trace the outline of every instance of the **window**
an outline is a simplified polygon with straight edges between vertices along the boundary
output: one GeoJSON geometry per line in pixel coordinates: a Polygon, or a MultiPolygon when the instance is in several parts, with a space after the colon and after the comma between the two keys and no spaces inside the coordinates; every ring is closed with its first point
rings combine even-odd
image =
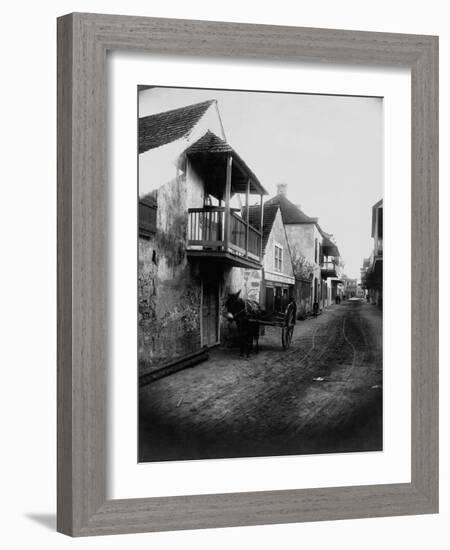
{"type": "Polygon", "coordinates": [[[281,246],[275,245],[275,252],[274,257],[275,255],[274,267],[275,271],[282,271],[282,260],[283,250],[281,246]]]}

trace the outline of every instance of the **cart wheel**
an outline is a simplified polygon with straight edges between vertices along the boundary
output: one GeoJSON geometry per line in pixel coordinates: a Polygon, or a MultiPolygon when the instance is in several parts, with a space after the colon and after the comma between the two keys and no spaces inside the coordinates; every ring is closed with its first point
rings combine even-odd
{"type": "Polygon", "coordinates": [[[292,324],[288,326],[284,326],[282,329],[282,343],[283,349],[287,349],[290,347],[294,328],[292,324]]]}

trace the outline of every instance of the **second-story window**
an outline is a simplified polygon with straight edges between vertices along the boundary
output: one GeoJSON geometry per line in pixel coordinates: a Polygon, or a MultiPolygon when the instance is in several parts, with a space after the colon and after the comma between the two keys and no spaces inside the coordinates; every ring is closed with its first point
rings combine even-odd
{"type": "Polygon", "coordinates": [[[314,253],[315,259],[315,263],[318,263],[318,240],[316,237],[315,242],[315,248],[314,253]]]}
{"type": "Polygon", "coordinates": [[[279,271],[280,272],[282,271],[283,251],[282,247],[275,245],[275,255],[274,253],[275,258],[274,263],[274,267],[275,271],[279,271]]]}

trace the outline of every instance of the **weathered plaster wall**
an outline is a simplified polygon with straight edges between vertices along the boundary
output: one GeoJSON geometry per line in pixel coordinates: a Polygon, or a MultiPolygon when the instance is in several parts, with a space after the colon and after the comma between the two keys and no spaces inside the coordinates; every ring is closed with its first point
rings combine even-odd
{"type": "Polygon", "coordinates": [[[223,289],[222,293],[224,302],[229,293],[234,293],[241,290],[241,297],[245,299],[250,299],[259,302],[259,289],[261,277],[261,270],[233,267],[226,270],[224,273],[222,288],[223,289]]]}
{"type": "Polygon", "coordinates": [[[300,318],[305,315],[312,310],[311,299],[311,282],[308,280],[297,279],[295,285],[295,299],[297,307],[297,314],[300,318]]]}
{"type": "Polygon", "coordinates": [[[157,263],[157,246],[156,239],[139,238],[139,245],[138,286],[138,352],[140,361],[145,356],[150,357],[148,351],[154,347],[154,331],[153,329],[156,318],[156,305],[158,272],[157,263]]]}
{"type": "Polygon", "coordinates": [[[187,206],[188,195],[184,175],[175,178],[160,188],[157,194],[158,207],[157,220],[157,231],[154,239],[148,240],[141,238],[139,244],[139,348],[140,368],[146,370],[153,369],[175,358],[199,349],[200,345],[200,319],[201,285],[199,277],[187,260],[186,253],[187,206]]]}
{"type": "MultiPolygon", "coordinates": [[[[286,226],[287,237],[293,255],[303,255],[313,266],[313,277],[311,281],[311,298],[314,293],[313,291],[315,282],[316,280],[318,289],[320,288],[321,280],[321,271],[319,263],[315,261],[315,240],[317,239],[318,244],[322,244],[322,237],[315,224],[290,224],[286,226]]],[[[307,310],[313,305],[305,303],[307,310]]]]}
{"type": "Polygon", "coordinates": [[[288,240],[292,250],[298,251],[302,255],[308,259],[311,263],[315,263],[315,240],[317,237],[319,245],[322,241],[322,237],[315,224],[289,224],[285,226],[288,240]]]}

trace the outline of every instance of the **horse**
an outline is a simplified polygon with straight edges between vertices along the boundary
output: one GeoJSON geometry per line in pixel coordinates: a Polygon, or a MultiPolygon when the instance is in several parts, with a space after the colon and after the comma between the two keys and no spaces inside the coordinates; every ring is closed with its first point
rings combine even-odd
{"type": "Polygon", "coordinates": [[[225,302],[225,306],[228,312],[232,314],[233,318],[236,323],[239,335],[240,351],[241,358],[245,352],[247,359],[253,347],[253,342],[255,342],[255,352],[258,353],[259,349],[259,331],[260,325],[256,320],[262,316],[262,311],[258,303],[252,300],[245,300],[239,297],[242,290],[237,291],[239,292],[229,294],[225,302]]]}

